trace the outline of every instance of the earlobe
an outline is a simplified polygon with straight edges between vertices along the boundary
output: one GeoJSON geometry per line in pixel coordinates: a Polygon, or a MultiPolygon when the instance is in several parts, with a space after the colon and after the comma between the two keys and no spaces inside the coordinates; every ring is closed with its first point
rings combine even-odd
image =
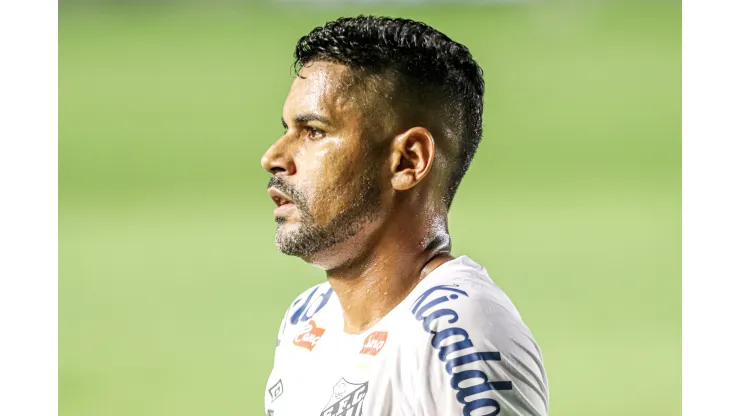
{"type": "Polygon", "coordinates": [[[407,171],[403,171],[398,173],[393,176],[391,180],[391,184],[395,190],[402,191],[408,190],[414,186],[416,182],[412,176],[407,171]]]}
{"type": "Polygon", "coordinates": [[[424,179],[431,170],[432,163],[434,158],[435,149],[433,137],[427,129],[422,127],[414,127],[398,135],[393,142],[393,150],[391,158],[391,164],[392,174],[391,183],[394,189],[401,191],[411,189],[424,179]]]}

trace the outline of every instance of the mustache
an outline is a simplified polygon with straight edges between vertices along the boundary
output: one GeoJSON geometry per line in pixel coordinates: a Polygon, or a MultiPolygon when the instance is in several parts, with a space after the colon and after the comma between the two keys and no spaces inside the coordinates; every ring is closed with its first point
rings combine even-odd
{"type": "Polygon", "coordinates": [[[293,200],[293,202],[297,207],[301,208],[305,206],[303,198],[299,191],[289,184],[286,180],[279,176],[274,176],[270,178],[266,189],[273,188],[281,192],[282,192],[293,200]]]}

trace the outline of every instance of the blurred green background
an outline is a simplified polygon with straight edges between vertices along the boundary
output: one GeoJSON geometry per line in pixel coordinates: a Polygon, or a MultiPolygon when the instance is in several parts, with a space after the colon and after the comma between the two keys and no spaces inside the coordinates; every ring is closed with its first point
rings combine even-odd
{"type": "Polygon", "coordinates": [[[61,3],[59,22],[59,415],[263,415],[263,390],[271,365],[276,333],[284,311],[298,293],[323,279],[322,271],[277,253],[273,243],[272,202],[265,193],[268,176],[258,165],[262,153],[280,134],[281,105],[291,82],[292,51],[296,40],[310,29],[342,15],[370,13],[421,19],[468,46],[484,70],[487,84],[483,141],[450,214],[454,254],[466,254],[487,267],[494,280],[508,292],[542,347],[550,381],[551,415],[680,415],[681,382],[681,6],[679,2],[598,2],[511,4],[313,7],[290,5],[189,4],[61,3]]]}

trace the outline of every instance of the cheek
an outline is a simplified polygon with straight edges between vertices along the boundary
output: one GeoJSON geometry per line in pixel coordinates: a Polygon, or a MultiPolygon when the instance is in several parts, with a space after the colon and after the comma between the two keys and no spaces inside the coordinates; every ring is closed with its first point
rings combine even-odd
{"type": "Polygon", "coordinates": [[[344,210],[357,197],[359,180],[363,172],[355,156],[333,152],[329,149],[317,153],[305,170],[306,176],[304,185],[302,189],[305,193],[311,208],[312,214],[318,222],[326,222],[344,210]]]}

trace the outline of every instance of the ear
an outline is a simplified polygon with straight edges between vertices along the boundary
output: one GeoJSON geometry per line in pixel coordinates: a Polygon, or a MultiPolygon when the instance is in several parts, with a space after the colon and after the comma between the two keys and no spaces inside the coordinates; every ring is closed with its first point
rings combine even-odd
{"type": "Polygon", "coordinates": [[[395,137],[392,145],[391,164],[391,184],[395,190],[403,191],[410,189],[416,185],[425,177],[429,174],[434,158],[435,150],[435,146],[433,138],[431,134],[426,128],[420,127],[413,127],[395,137]]]}

